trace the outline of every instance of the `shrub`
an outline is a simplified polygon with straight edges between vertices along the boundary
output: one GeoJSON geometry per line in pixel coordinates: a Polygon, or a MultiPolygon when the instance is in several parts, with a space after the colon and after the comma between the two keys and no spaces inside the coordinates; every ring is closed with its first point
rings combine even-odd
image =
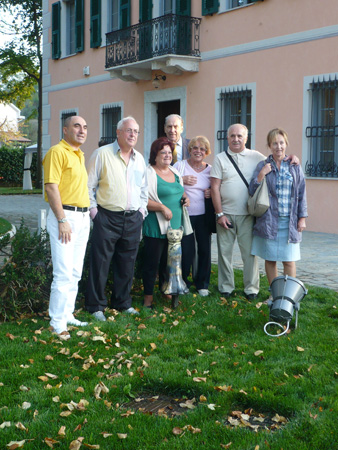
{"type": "Polygon", "coordinates": [[[6,237],[0,241],[0,253],[4,259],[3,265],[0,268],[0,320],[4,321],[17,318],[22,314],[29,312],[37,312],[46,310],[49,294],[49,290],[52,277],[52,268],[48,236],[44,230],[39,234],[36,232],[32,234],[27,226],[26,227],[23,220],[16,234],[12,240],[6,237]]]}
{"type": "MultiPolygon", "coordinates": [[[[0,149],[0,181],[7,185],[22,185],[23,179],[24,157],[24,149],[14,147],[2,146],[0,149]]],[[[36,176],[37,158],[36,154],[33,154],[32,162],[31,167],[31,174],[32,180],[36,181],[36,176]]]]}

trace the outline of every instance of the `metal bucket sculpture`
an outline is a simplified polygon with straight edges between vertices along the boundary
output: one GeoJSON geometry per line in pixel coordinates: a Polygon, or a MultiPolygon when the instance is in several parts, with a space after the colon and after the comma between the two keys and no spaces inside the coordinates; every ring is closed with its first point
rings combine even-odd
{"type": "Polygon", "coordinates": [[[308,292],[301,281],[296,278],[286,275],[274,278],[271,283],[270,289],[272,296],[272,300],[269,300],[268,305],[270,309],[270,322],[266,323],[264,327],[264,330],[267,335],[274,337],[279,337],[286,334],[289,329],[290,322],[293,316],[294,310],[296,311],[296,315],[295,328],[297,328],[298,322],[298,312],[300,308],[300,302],[308,292]],[[283,332],[275,335],[268,333],[267,327],[271,325],[276,325],[284,330],[283,332]],[[280,323],[275,321],[286,322],[286,328],[280,323]]]}
{"type": "Polygon", "coordinates": [[[178,306],[178,298],[180,294],[185,294],[189,292],[188,288],[182,277],[181,263],[182,257],[182,253],[181,242],[183,235],[183,227],[180,227],[180,229],[173,229],[169,227],[167,232],[168,244],[167,274],[167,281],[163,283],[162,288],[162,292],[167,295],[172,295],[172,307],[175,308],[178,306]]]}

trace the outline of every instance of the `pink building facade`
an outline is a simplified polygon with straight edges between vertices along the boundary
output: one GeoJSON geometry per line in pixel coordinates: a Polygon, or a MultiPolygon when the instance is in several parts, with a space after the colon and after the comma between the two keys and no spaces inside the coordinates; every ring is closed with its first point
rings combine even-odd
{"type": "Polygon", "coordinates": [[[80,114],[88,122],[88,138],[84,148],[87,160],[100,141],[109,143],[116,137],[116,123],[122,117],[132,114],[141,126],[137,148],[148,159],[151,142],[163,133],[164,116],[176,112],[183,117],[185,126],[184,135],[189,138],[201,134],[209,138],[214,154],[226,149],[226,130],[231,123],[244,122],[250,130],[250,147],[267,155],[266,134],[272,128],[278,126],[288,131],[290,144],[289,152],[298,155],[306,175],[309,209],[308,230],[338,234],[338,62],[337,58],[338,30],[336,0],[315,1],[301,0],[156,0],[43,0],[44,13],[43,108],[43,148],[45,152],[62,137],[62,123],[69,114],[80,114]]]}

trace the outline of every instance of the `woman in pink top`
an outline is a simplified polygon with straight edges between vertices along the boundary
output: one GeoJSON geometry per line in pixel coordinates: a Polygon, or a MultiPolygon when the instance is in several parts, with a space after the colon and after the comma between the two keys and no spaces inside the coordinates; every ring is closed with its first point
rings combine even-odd
{"type": "Polygon", "coordinates": [[[190,198],[190,206],[187,208],[194,233],[183,238],[182,243],[182,276],[188,287],[192,284],[188,279],[193,263],[196,251],[195,246],[196,240],[198,260],[193,269],[193,281],[200,296],[209,296],[208,288],[210,279],[211,265],[211,234],[206,216],[205,203],[205,198],[211,198],[210,187],[210,174],[211,166],[204,161],[205,157],[211,153],[210,144],[207,138],[203,136],[198,136],[190,140],[188,148],[190,156],[189,159],[177,162],[174,166],[182,176],[186,195],[190,198]]]}

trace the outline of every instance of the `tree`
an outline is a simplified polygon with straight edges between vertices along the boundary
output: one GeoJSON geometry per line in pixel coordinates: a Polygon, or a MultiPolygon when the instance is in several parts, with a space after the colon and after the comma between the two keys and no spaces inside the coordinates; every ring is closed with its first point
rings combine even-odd
{"type": "Polygon", "coordinates": [[[12,18],[11,24],[7,22],[7,27],[15,37],[12,40],[5,48],[0,48],[0,100],[14,103],[20,108],[23,106],[26,99],[32,96],[36,86],[38,86],[38,121],[37,164],[37,187],[41,187],[42,179],[42,50],[41,46],[42,28],[42,0],[0,0],[0,12],[9,12],[12,18]]]}

